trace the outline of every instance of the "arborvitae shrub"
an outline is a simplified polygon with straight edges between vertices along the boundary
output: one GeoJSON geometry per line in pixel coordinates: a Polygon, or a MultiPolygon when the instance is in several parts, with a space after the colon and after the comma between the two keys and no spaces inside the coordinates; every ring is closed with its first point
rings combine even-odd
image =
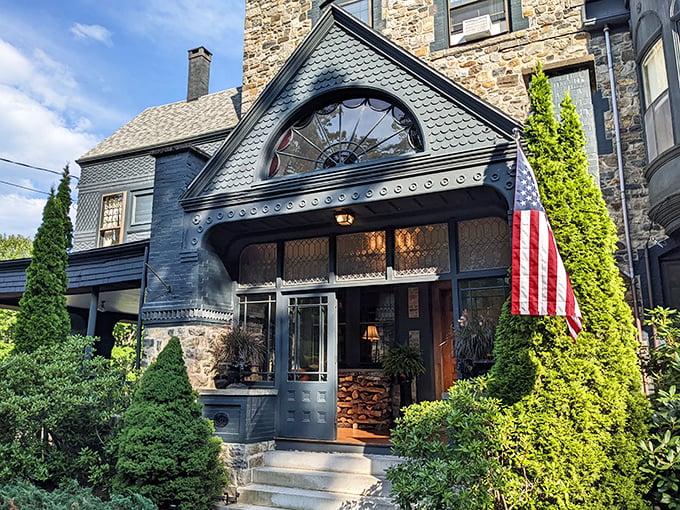
{"type": "Polygon", "coordinates": [[[208,510],[221,495],[226,482],[225,469],[219,456],[221,448],[221,439],[212,436],[213,429],[210,421],[202,417],[202,407],[190,385],[178,337],[172,337],[155,362],[147,368],[132,399],[132,403],[123,416],[122,429],[116,440],[117,454],[116,473],[113,486],[115,491],[120,492],[128,489],[148,497],[162,508],[175,503],[180,510],[208,510]]]}
{"type": "Polygon", "coordinates": [[[19,304],[20,309],[13,332],[15,350],[22,352],[31,352],[41,346],[63,342],[70,331],[70,319],[67,308],[65,295],[68,287],[68,279],[66,273],[68,262],[68,250],[71,246],[72,227],[68,212],[70,205],[69,176],[67,167],[64,172],[56,195],[53,189],[43,210],[42,222],[33,241],[32,259],[26,271],[26,287],[19,304]]]}
{"type": "Polygon", "coordinates": [[[562,124],[554,120],[550,88],[546,77],[539,68],[530,87],[532,110],[525,131],[530,163],[535,171],[543,203],[583,315],[584,326],[575,343],[569,338],[565,319],[560,317],[516,317],[503,313],[497,332],[495,354],[497,363],[492,372],[495,382],[491,387],[491,395],[512,404],[506,412],[516,428],[508,443],[505,460],[513,470],[505,490],[506,502],[514,509],[621,509],[630,510],[646,508],[641,498],[648,488],[639,470],[641,459],[638,443],[647,435],[648,405],[641,391],[641,380],[637,362],[637,345],[631,310],[625,302],[623,285],[613,256],[617,236],[600,191],[587,171],[583,133],[573,105],[568,98],[562,103],[562,124]]]}

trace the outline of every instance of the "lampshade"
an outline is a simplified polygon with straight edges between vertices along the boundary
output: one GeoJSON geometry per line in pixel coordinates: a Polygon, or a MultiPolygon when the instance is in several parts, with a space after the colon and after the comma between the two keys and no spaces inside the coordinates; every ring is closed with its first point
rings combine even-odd
{"type": "Polygon", "coordinates": [[[371,324],[366,327],[362,336],[364,340],[372,341],[376,341],[380,340],[380,337],[377,329],[377,325],[371,324]]]}
{"type": "Polygon", "coordinates": [[[344,209],[346,210],[337,211],[334,213],[335,219],[338,225],[345,226],[351,226],[353,223],[355,218],[351,211],[344,209]]]}

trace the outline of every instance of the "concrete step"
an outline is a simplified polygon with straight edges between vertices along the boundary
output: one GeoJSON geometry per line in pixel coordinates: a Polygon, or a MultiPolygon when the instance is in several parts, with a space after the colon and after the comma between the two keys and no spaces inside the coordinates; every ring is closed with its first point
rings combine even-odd
{"type": "Polygon", "coordinates": [[[390,491],[390,482],[374,475],[366,474],[331,472],[279,467],[262,467],[253,470],[253,483],[282,487],[293,487],[301,489],[342,493],[358,495],[371,495],[387,497],[390,491]]]}
{"type": "MultiPolygon", "coordinates": [[[[363,509],[380,510],[397,510],[395,506],[388,497],[372,496],[364,496],[333,492],[329,492],[256,484],[251,484],[239,489],[240,495],[239,504],[253,505],[263,507],[291,510],[359,510],[363,509]]],[[[229,505],[228,510],[234,508],[229,505]]]]}
{"type": "Polygon", "coordinates": [[[265,507],[261,506],[244,504],[237,503],[228,505],[219,504],[215,506],[215,510],[288,510],[275,507],[265,507]]]}
{"type": "Polygon", "coordinates": [[[389,455],[354,454],[350,453],[329,453],[276,450],[264,453],[264,465],[268,467],[294,468],[303,470],[363,474],[384,477],[386,468],[399,462],[399,458],[389,455]]]}

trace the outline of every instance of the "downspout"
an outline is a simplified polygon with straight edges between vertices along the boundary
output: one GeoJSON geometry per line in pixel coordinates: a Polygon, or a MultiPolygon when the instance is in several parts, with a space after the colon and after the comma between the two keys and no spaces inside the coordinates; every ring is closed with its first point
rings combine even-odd
{"type": "Polygon", "coordinates": [[[625,178],[623,166],[622,149],[616,85],[612,56],[609,25],[605,25],[603,31],[605,39],[607,60],[611,91],[612,108],[615,136],[620,193],[626,250],[628,261],[628,277],[630,278],[633,297],[633,312],[640,341],[641,339],[641,324],[639,314],[637,299],[637,286],[634,272],[632,246],[628,217],[628,209],[625,188],[625,178]]]}

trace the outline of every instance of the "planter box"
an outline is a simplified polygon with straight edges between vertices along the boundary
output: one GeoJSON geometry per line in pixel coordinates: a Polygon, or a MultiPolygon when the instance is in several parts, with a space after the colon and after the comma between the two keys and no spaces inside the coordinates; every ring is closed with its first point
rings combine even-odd
{"type": "Polygon", "coordinates": [[[203,416],[213,421],[215,428],[215,435],[219,436],[225,443],[251,443],[272,440],[276,431],[276,402],[278,390],[271,388],[228,388],[219,390],[204,390],[200,392],[199,400],[203,405],[203,416]]]}

